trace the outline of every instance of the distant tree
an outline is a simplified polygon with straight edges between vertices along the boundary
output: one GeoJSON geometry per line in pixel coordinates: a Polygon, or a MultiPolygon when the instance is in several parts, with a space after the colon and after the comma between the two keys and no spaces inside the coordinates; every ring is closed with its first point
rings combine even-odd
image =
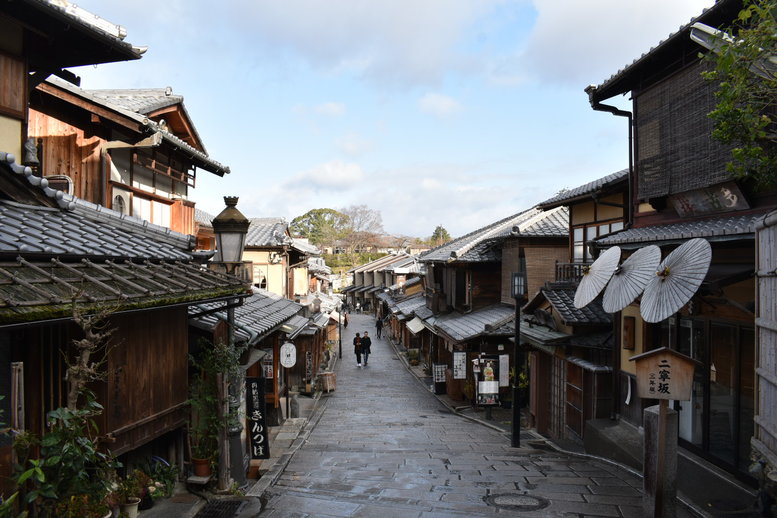
{"type": "Polygon", "coordinates": [[[447,230],[441,225],[438,225],[435,229],[432,235],[429,240],[430,246],[439,246],[448,242],[451,241],[451,237],[447,230]]]}
{"type": "Polygon", "coordinates": [[[703,75],[718,84],[716,109],[709,114],[715,123],[713,137],[724,143],[732,145],[732,160],[728,165],[728,170],[740,177],[750,177],[763,187],[777,185],[777,59],[777,0],[744,0],[744,6],[737,18],[725,32],[716,38],[713,51],[706,56],[716,67],[703,75]]]}
{"type": "Polygon", "coordinates": [[[348,217],[347,230],[343,238],[351,252],[365,252],[372,245],[376,244],[379,238],[384,232],[381,213],[377,210],[371,209],[366,205],[353,205],[340,210],[348,217]]]}
{"type": "Polygon", "coordinates": [[[312,244],[319,246],[334,243],[335,240],[342,239],[349,231],[349,217],[345,214],[336,210],[327,208],[321,208],[317,209],[313,209],[304,214],[293,219],[289,226],[289,231],[293,236],[308,238],[312,244]]]}

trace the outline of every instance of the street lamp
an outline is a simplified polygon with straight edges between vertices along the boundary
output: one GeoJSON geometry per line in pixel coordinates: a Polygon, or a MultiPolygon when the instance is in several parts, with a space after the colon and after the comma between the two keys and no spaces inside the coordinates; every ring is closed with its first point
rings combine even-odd
{"type": "MultiPolygon", "coordinates": [[[[228,273],[236,275],[238,267],[242,265],[242,255],[250,222],[236,207],[239,198],[224,196],[226,208],[211,222],[216,236],[218,255],[219,260],[213,262],[215,267],[222,268],[228,273]]],[[[237,380],[224,378],[221,385],[229,387],[223,393],[223,398],[220,402],[222,410],[223,425],[219,430],[219,474],[218,487],[223,490],[228,488],[233,476],[240,485],[245,485],[245,471],[243,463],[243,446],[240,440],[240,427],[230,431],[227,421],[228,408],[239,400],[237,380]],[[233,456],[232,451],[238,454],[233,456]]],[[[234,305],[230,303],[227,308],[228,330],[228,346],[234,348],[234,330],[235,324],[234,305]]]]}
{"type": "Polygon", "coordinates": [[[236,207],[239,197],[233,197],[225,196],[224,200],[226,207],[221,213],[212,220],[212,224],[216,238],[220,261],[218,261],[230,266],[233,274],[237,264],[241,263],[243,251],[250,222],[236,207]]]}
{"type": "Polygon", "coordinates": [[[511,447],[520,447],[520,429],[521,427],[519,402],[522,400],[521,395],[522,390],[519,386],[520,374],[524,362],[520,342],[520,334],[521,304],[523,302],[526,292],[526,278],[524,272],[513,272],[512,276],[511,289],[512,295],[515,301],[515,323],[514,346],[514,355],[515,374],[513,378],[512,393],[513,404],[512,407],[512,430],[511,447]]]}

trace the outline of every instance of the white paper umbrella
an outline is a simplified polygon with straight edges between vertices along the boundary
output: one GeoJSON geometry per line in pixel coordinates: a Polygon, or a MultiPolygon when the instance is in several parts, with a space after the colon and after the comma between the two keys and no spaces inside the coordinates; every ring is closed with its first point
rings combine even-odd
{"type": "Polygon", "coordinates": [[[616,269],[605,290],[603,297],[603,309],[610,314],[620,311],[633,302],[643,291],[648,283],[655,274],[661,260],[661,249],[653,244],[636,251],[616,269]]]}
{"type": "Polygon", "coordinates": [[[643,320],[652,323],[662,321],[676,312],[692,298],[705,278],[711,261],[711,246],[705,239],[697,238],[686,242],[669,254],[659,266],[657,270],[645,288],[642,298],[640,310],[643,320]]]}
{"type": "Polygon", "coordinates": [[[584,274],[576,291],[573,305],[577,308],[581,308],[593,301],[605,286],[613,274],[618,265],[621,253],[621,249],[617,246],[613,246],[601,254],[599,258],[592,264],[584,274]]]}

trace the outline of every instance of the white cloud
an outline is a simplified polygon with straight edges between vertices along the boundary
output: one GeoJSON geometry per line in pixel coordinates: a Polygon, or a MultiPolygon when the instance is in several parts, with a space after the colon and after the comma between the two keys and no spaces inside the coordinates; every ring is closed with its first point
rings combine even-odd
{"type": "Polygon", "coordinates": [[[349,71],[379,84],[438,84],[448,71],[469,66],[469,58],[458,53],[457,47],[469,27],[499,4],[510,0],[386,0],[352,1],[288,0],[281,2],[257,2],[253,0],[243,0],[224,4],[225,24],[239,27],[272,57],[282,58],[289,51],[318,67],[334,71],[349,71]]]}
{"type": "Polygon", "coordinates": [[[432,93],[428,93],[419,100],[419,108],[424,112],[439,118],[447,118],[461,111],[462,107],[460,103],[453,98],[442,94],[432,93]]]}
{"type": "Polygon", "coordinates": [[[317,105],[315,108],[316,113],[323,115],[332,116],[340,116],[344,114],[346,110],[345,104],[336,102],[328,102],[317,105]]]}
{"type": "Polygon", "coordinates": [[[599,83],[646,52],[712,4],[715,0],[591,0],[584,3],[565,0],[532,0],[537,12],[537,20],[524,52],[517,57],[539,78],[575,85],[581,88],[590,83],[599,83]]]}
{"type": "Polygon", "coordinates": [[[373,147],[372,143],[367,139],[355,133],[350,133],[337,138],[335,144],[339,150],[350,156],[356,156],[361,155],[371,150],[373,147]]]}
{"type": "Polygon", "coordinates": [[[327,163],[321,164],[307,171],[302,172],[294,176],[285,183],[286,187],[296,189],[331,190],[338,190],[355,186],[362,182],[364,177],[364,173],[360,165],[354,163],[350,163],[339,161],[332,161],[327,163]]]}

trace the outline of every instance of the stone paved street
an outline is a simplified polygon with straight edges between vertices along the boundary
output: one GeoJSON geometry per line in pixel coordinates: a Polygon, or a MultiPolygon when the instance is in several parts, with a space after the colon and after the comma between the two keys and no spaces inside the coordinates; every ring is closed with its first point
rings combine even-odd
{"type": "Polygon", "coordinates": [[[304,444],[296,451],[277,483],[269,491],[270,498],[260,516],[271,518],[316,516],[325,517],[382,517],[396,515],[404,517],[481,516],[600,516],[627,517],[640,516],[641,478],[608,463],[571,457],[556,452],[531,448],[511,449],[508,435],[452,413],[408,370],[387,341],[374,339],[368,367],[358,368],[350,344],[355,332],[374,331],[374,318],[364,315],[351,315],[350,324],[343,334],[343,357],[337,365],[337,387],[312,418],[312,428],[304,444]]]}

